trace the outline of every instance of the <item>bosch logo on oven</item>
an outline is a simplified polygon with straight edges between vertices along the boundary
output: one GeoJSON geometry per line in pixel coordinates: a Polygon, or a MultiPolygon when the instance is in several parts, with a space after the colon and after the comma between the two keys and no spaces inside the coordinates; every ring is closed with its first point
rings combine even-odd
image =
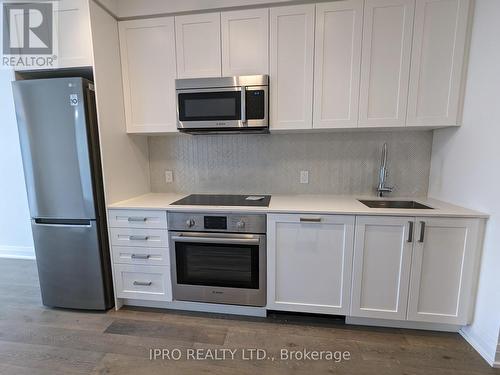
{"type": "Polygon", "coordinates": [[[224,126],[227,124],[224,122],[217,122],[216,125],[219,126],[224,126]]]}

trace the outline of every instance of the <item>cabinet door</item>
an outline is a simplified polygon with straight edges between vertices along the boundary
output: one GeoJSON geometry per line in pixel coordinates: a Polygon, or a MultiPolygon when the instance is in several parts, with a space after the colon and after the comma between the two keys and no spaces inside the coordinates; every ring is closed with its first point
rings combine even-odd
{"type": "Polygon", "coordinates": [[[434,126],[459,125],[462,100],[463,69],[466,47],[470,0],[418,0],[416,4],[413,45],[412,52],[407,126],[434,126]]]}
{"type": "Polygon", "coordinates": [[[411,278],[408,309],[408,320],[426,322],[455,324],[464,325],[470,323],[469,308],[473,304],[474,286],[474,273],[478,246],[479,226],[479,219],[418,218],[417,219],[417,241],[414,248],[411,271],[411,278]]]}
{"type": "Polygon", "coordinates": [[[272,88],[270,112],[271,120],[270,124],[271,130],[290,129],[312,129],[313,68],[314,32],[314,14],[315,8],[314,4],[292,6],[271,8],[270,12],[271,16],[271,57],[270,61],[271,65],[270,83],[272,88]]]}
{"type": "Polygon", "coordinates": [[[345,0],[328,3],[320,3],[316,5],[315,63],[314,72],[314,109],[313,128],[332,128],[357,127],[358,119],[358,110],[361,55],[363,0],[345,0]]]}
{"type": "Polygon", "coordinates": [[[348,314],[351,279],[354,226],[354,216],[268,215],[268,308],[278,310],[318,313],[339,314],[343,315],[348,314]]]}
{"type": "Polygon", "coordinates": [[[176,47],[178,78],[221,77],[221,44],[220,21],[220,13],[209,13],[207,14],[199,14],[180,16],[175,17],[176,43],[176,47]]]}
{"type": "Polygon", "coordinates": [[[119,22],[119,31],[126,121],[127,133],[176,132],[175,83],[176,74],[175,47],[174,18],[170,17],[127,21],[119,22]]]}
{"type": "Polygon", "coordinates": [[[255,75],[268,74],[269,68],[269,10],[267,9],[259,9],[225,12],[221,13],[222,47],[222,76],[247,75],[255,75]]]}
{"type": "MultiPolygon", "coordinates": [[[[55,23],[57,39],[54,54],[58,57],[54,62],[53,68],[67,68],[89,66],[93,66],[92,57],[90,22],[88,2],[84,0],[60,0],[53,9],[53,22],[55,23]]],[[[22,38],[23,32],[23,14],[19,13],[13,17],[12,31],[16,31],[15,35],[18,41],[22,38]]],[[[33,66],[19,66],[14,69],[19,71],[28,70],[46,69],[52,67],[43,66],[39,67],[33,66]]]]}
{"type": "Polygon", "coordinates": [[[364,17],[361,74],[359,126],[364,127],[379,126],[383,127],[396,126],[405,126],[407,105],[412,33],[415,0],[367,0],[365,4],[364,17]]]}
{"type": "Polygon", "coordinates": [[[360,317],[405,320],[406,316],[413,234],[413,224],[414,218],[396,217],[379,217],[357,217],[356,224],[351,311],[351,316],[360,317]]]}
{"type": "Polygon", "coordinates": [[[58,23],[58,68],[65,68],[87,66],[92,66],[92,55],[89,6],[87,0],[61,0],[58,5],[57,15],[58,23]]]}

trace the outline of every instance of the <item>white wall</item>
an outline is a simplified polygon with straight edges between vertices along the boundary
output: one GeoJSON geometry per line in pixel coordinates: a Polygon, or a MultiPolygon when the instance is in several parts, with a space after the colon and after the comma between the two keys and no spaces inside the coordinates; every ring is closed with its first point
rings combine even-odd
{"type": "Polygon", "coordinates": [[[195,11],[233,7],[259,5],[273,3],[283,3],[290,2],[290,0],[203,0],[143,0],[139,1],[135,0],[117,0],[117,16],[122,17],[141,16],[146,15],[172,13],[195,11]]]}
{"type": "MultiPolygon", "coordinates": [[[[449,129],[436,131],[434,137],[429,192],[430,196],[489,213],[491,217],[487,226],[474,321],[472,325],[464,329],[464,334],[489,362],[493,362],[497,351],[500,326],[500,148],[499,144],[500,136],[500,1],[496,0],[477,0],[473,28],[463,121],[463,126],[458,129],[449,129]]],[[[497,352],[495,361],[500,361],[500,357],[497,352]]]]}
{"type": "Polygon", "coordinates": [[[0,145],[0,257],[7,256],[34,257],[34,252],[30,221],[30,217],[27,199],[19,141],[12,93],[11,82],[14,78],[11,70],[0,69],[0,126],[1,130],[0,145]]]}
{"type": "Polygon", "coordinates": [[[95,82],[103,168],[105,192],[107,204],[150,192],[149,171],[149,155],[147,137],[141,136],[130,136],[126,134],[121,69],[118,34],[118,26],[116,20],[112,17],[98,5],[91,1],[90,6],[92,37],[94,56],[94,78],[95,82]]]}

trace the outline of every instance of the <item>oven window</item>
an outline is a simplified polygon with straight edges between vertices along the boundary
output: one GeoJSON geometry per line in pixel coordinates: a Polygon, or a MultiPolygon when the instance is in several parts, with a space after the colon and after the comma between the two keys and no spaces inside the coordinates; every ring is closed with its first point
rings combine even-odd
{"type": "Polygon", "coordinates": [[[241,91],[221,91],[219,92],[187,93],[182,93],[178,94],[179,106],[179,121],[206,121],[229,120],[241,120],[241,91]]]}
{"type": "Polygon", "coordinates": [[[205,244],[182,242],[175,243],[176,260],[177,284],[199,285],[221,287],[227,287],[251,289],[259,289],[259,247],[250,245],[212,244],[205,244]]]}

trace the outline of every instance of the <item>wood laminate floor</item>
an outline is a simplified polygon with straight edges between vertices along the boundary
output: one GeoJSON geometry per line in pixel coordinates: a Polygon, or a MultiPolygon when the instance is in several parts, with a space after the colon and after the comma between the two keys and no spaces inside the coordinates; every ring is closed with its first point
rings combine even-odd
{"type": "Polygon", "coordinates": [[[35,261],[0,259],[0,374],[33,375],[114,374],[126,375],[148,374],[213,374],[222,375],[237,374],[282,375],[350,374],[461,375],[500,374],[500,370],[492,369],[458,334],[396,329],[345,326],[338,320],[330,318],[309,318],[275,315],[267,319],[127,308],[105,313],[80,312],[46,308],[41,303],[35,261]],[[338,362],[327,360],[280,360],[281,351],[304,351],[349,352],[350,359],[338,362]],[[180,360],[166,359],[150,360],[151,349],[167,349],[170,355],[181,355],[180,360]],[[265,360],[249,360],[252,348],[265,350],[265,360]],[[222,356],[226,348],[226,360],[210,359],[210,354],[222,356]],[[186,359],[187,354],[202,355],[200,360],[186,359]],[[229,349],[234,352],[234,361],[231,356],[229,349]]]}

